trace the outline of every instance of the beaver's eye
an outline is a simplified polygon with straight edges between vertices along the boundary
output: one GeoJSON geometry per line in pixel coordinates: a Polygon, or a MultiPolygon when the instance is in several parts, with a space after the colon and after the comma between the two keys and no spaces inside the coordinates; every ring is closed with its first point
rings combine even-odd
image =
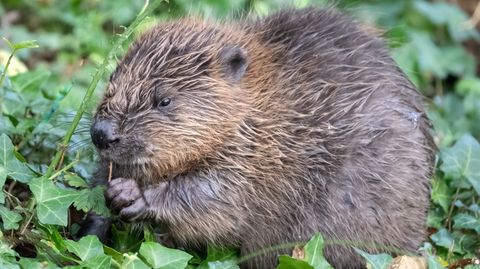
{"type": "Polygon", "coordinates": [[[159,104],[160,107],[164,107],[168,106],[171,102],[171,99],[169,98],[164,98],[164,100],[163,98],[159,104]]]}

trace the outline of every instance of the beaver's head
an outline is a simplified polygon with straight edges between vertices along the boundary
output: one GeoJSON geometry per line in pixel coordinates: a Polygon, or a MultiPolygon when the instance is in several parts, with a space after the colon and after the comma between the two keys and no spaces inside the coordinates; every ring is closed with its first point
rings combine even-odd
{"type": "Polygon", "coordinates": [[[165,174],[181,171],[182,167],[206,157],[224,143],[225,139],[235,130],[243,119],[248,104],[242,86],[249,62],[246,49],[242,42],[242,37],[231,34],[235,31],[190,20],[185,20],[157,26],[144,34],[134,43],[112,75],[104,96],[97,110],[91,130],[92,139],[102,157],[118,165],[153,165],[165,174]]]}

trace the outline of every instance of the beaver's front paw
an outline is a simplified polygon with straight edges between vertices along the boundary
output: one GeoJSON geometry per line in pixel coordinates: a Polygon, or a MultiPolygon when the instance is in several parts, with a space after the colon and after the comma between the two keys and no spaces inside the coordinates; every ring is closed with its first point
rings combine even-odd
{"type": "Polygon", "coordinates": [[[127,221],[131,221],[142,220],[148,218],[150,206],[145,199],[143,194],[136,181],[132,179],[121,178],[117,178],[109,182],[105,195],[110,202],[110,208],[113,212],[118,214],[121,218],[127,221]]]}

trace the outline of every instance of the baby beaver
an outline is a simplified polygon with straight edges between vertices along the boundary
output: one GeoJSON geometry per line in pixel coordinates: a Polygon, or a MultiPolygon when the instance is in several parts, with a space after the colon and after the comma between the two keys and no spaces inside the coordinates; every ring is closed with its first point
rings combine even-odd
{"type": "MultiPolygon", "coordinates": [[[[230,24],[221,24],[188,18],[157,25],[136,40],[113,74],[94,118],[90,133],[101,158],[97,184],[108,184],[106,195],[114,212],[127,221],[136,222],[148,221],[164,226],[177,246],[198,249],[208,245],[238,247],[243,255],[285,242],[305,241],[318,231],[327,239],[351,244],[327,244],[324,257],[336,268],[363,268],[365,263],[350,246],[356,242],[365,250],[374,253],[393,248],[414,252],[426,238],[426,215],[429,204],[429,181],[432,171],[435,149],[424,110],[422,97],[391,58],[383,41],[358,23],[331,9],[308,8],[301,10],[284,10],[262,19],[230,24]],[[107,182],[109,162],[113,163],[113,180],[107,182]]],[[[261,256],[242,263],[241,268],[274,268],[279,253],[291,253],[287,250],[261,256]]],[[[92,214],[80,233],[104,236],[107,230],[106,220],[92,214]]]]}

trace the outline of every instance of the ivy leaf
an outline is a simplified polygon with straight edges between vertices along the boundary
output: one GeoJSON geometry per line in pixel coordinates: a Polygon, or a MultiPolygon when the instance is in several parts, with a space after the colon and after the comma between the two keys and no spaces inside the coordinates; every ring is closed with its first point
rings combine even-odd
{"type": "Polygon", "coordinates": [[[466,134],[457,141],[454,146],[441,151],[441,155],[443,162],[440,168],[446,175],[455,178],[466,178],[477,193],[480,194],[480,170],[477,168],[480,167],[480,144],[470,134],[466,134]]]}
{"type": "Polygon", "coordinates": [[[3,206],[0,206],[0,216],[3,222],[4,228],[6,230],[14,230],[18,229],[19,225],[18,222],[22,221],[22,216],[16,212],[12,211],[7,208],[3,206]]]}
{"type": "Polygon", "coordinates": [[[200,264],[197,269],[220,268],[239,268],[237,264],[237,253],[235,250],[226,248],[216,248],[208,245],[207,252],[207,257],[200,264]]]}
{"type": "Polygon", "coordinates": [[[240,267],[234,262],[230,260],[226,260],[228,261],[214,261],[208,262],[208,269],[239,269],[240,267]]]}
{"type": "Polygon", "coordinates": [[[319,234],[317,234],[306,244],[304,248],[305,252],[305,256],[304,260],[306,261],[316,269],[332,269],[332,267],[326,260],[323,256],[323,252],[324,242],[323,237],[319,234]]]}
{"type": "Polygon", "coordinates": [[[462,25],[468,20],[468,15],[456,5],[444,2],[436,2],[432,3],[425,1],[415,1],[414,6],[421,14],[429,19],[433,23],[437,25],[446,25],[452,38],[458,42],[465,40],[469,38],[478,38],[478,33],[474,29],[470,29],[462,25]]]}
{"type": "MultiPolygon", "coordinates": [[[[8,173],[6,169],[4,167],[0,166],[0,187],[3,187],[5,184],[7,177],[8,173]]],[[[3,191],[1,191],[0,194],[0,204],[3,204],[5,201],[5,195],[3,191]]]]}
{"type": "Polygon", "coordinates": [[[65,242],[68,250],[76,255],[83,261],[84,261],[100,256],[104,255],[103,248],[102,244],[96,236],[90,235],[82,238],[77,242],[70,240],[66,240],[65,242]]]}
{"type": "Polygon", "coordinates": [[[282,256],[279,256],[279,263],[277,267],[277,269],[314,269],[314,267],[313,267],[305,261],[296,259],[289,256],[284,255],[280,255],[282,256]]]}
{"type": "Polygon", "coordinates": [[[20,268],[15,258],[19,255],[7,245],[4,242],[0,242],[0,268],[5,269],[20,269],[20,268]]]}
{"type": "Polygon", "coordinates": [[[453,235],[450,233],[444,228],[442,228],[436,233],[431,235],[430,237],[435,244],[439,246],[446,247],[444,248],[450,249],[454,252],[462,254],[465,252],[462,248],[460,242],[456,241],[453,235]]]}
{"type": "Polygon", "coordinates": [[[411,44],[413,47],[414,53],[417,57],[418,65],[421,71],[425,73],[431,73],[440,78],[445,78],[447,74],[447,70],[443,66],[439,64],[439,60],[442,55],[439,49],[428,34],[424,32],[412,30],[407,34],[412,42],[411,44]]]}
{"type": "Polygon", "coordinates": [[[445,268],[438,259],[438,258],[433,255],[429,254],[427,254],[428,258],[427,257],[428,268],[431,269],[443,269],[445,268]]]}
{"type": "Polygon", "coordinates": [[[105,203],[104,190],[102,186],[98,186],[91,189],[84,189],[79,192],[79,194],[74,201],[74,205],[77,209],[82,211],[87,212],[91,210],[100,215],[108,216],[110,211],[106,206],[105,203]]]}
{"type": "Polygon", "coordinates": [[[456,83],[455,87],[455,91],[460,94],[460,95],[465,96],[469,93],[473,93],[480,94],[480,79],[475,77],[468,77],[460,80],[456,83]]]}
{"type": "Polygon", "coordinates": [[[455,228],[464,229],[470,229],[475,230],[479,235],[480,233],[480,219],[464,213],[459,213],[453,217],[454,225],[455,228]]]}
{"type": "Polygon", "coordinates": [[[111,266],[112,258],[106,255],[102,255],[104,254],[97,256],[83,262],[79,265],[83,268],[96,269],[100,269],[111,268],[111,266]]]}
{"type": "Polygon", "coordinates": [[[122,253],[121,253],[115,249],[105,245],[104,244],[103,249],[105,254],[109,256],[118,263],[121,264],[123,261],[123,257],[122,253]]]}
{"type": "Polygon", "coordinates": [[[387,269],[390,264],[392,263],[393,259],[390,255],[386,254],[370,254],[361,250],[357,248],[354,248],[356,252],[366,259],[367,263],[372,267],[369,268],[374,269],[387,269]]]}
{"type": "Polygon", "coordinates": [[[83,179],[79,176],[73,173],[67,172],[64,175],[64,177],[69,186],[75,187],[84,188],[88,187],[88,185],[85,181],[84,179],[83,179]]]}
{"type": "Polygon", "coordinates": [[[431,198],[432,201],[437,204],[440,205],[444,212],[448,212],[452,200],[451,196],[450,191],[445,180],[435,177],[432,183],[431,198]]]}
{"type": "Polygon", "coordinates": [[[424,243],[424,245],[419,249],[426,252],[427,256],[427,260],[428,268],[431,269],[443,269],[449,264],[444,261],[445,260],[438,259],[440,258],[433,255],[432,256],[433,246],[429,243],[424,243]],[[445,265],[446,266],[442,265],[442,260],[445,265]]]}
{"type": "Polygon", "coordinates": [[[12,178],[23,183],[27,183],[31,178],[35,177],[34,173],[29,169],[25,163],[23,163],[16,158],[15,153],[14,147],[10,139],[5,133],[0,136],[0,183],[4,183],[7,175],[12,178]]]}
{"type": "Polygon", "coordinates": [[[40,222],[44,224],[52,224],[66,226],[67,224],[67,209],[79,195],[79,192],[72,190],[61,189],[54,185],[52,181],[44,178],[34,178],[29,184],[30,189],[35,197],[37,204],[37,215],[40,222]]]}
{"type": "Polygon", "coordinates": [[[122,263],[120,268],[125,269],[151,269],[151,267],[147,265],[139,258],[138,258],[137,254],[123,254],[124,258],[123,263],[122,263]]]}
{"type": "Polygon", "coordinates": [[[38,224],[37,227],[41,229],[45,234],[46,235],[48,240],[54,243],[55,247],[60,251],[62,251],[62,252],[66,250],[66,246],[65,241],[62,236],[58,230],[56,226],[50,225],[46,225],[38,224]]]}
{"type": "Polygon", "coordinates": [[[144,242],[141,246],[139,250],[139,254],[144,258],[147,263],[156,269],[178,269],[187,267],[188,262],[193,256],[187,253],[180,250],[167,248],[157,243],[153,242],[144,242]]]}
{"type": "Polygon", "coordinates": [[[56,266],[56,265],[49,261],[39,261],[35,259],[27,258],[20,258],[19,263],[22,269],[56,269],[60,268],[56,266]]]}

